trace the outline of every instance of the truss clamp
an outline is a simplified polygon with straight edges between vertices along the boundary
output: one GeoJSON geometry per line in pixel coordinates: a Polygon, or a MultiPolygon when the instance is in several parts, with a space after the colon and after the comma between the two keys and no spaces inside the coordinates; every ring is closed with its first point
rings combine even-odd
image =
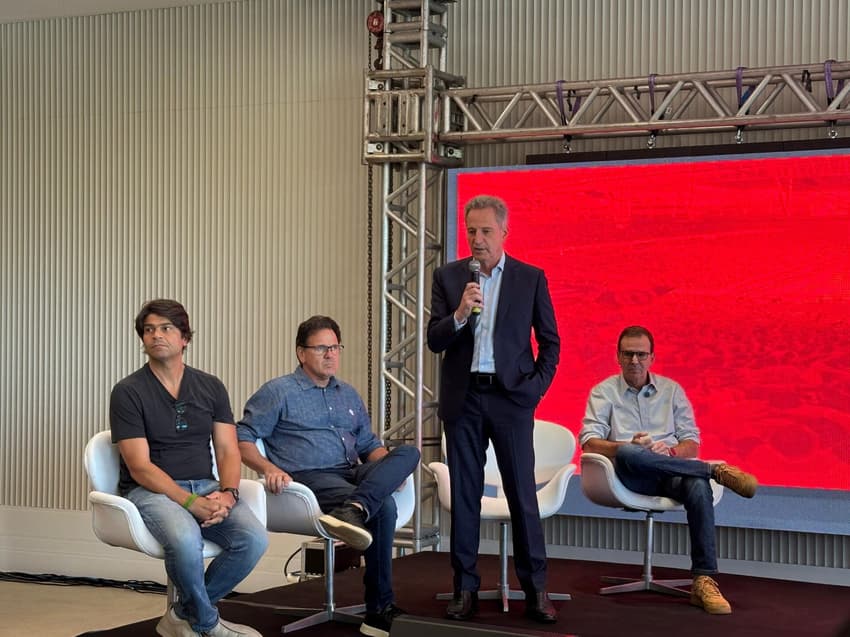
{"type": "Polygon", "coordinates": [[[440,158],[462,161],[464,155],[462,147],[456,145],[446,144],[437,144],[437,153],[440,158]]]}

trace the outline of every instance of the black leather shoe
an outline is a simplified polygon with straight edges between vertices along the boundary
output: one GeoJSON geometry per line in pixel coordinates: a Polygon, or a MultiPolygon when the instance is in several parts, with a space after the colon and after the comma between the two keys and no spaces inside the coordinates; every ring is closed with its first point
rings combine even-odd
{"type": "Polygon", "coordinates": [[[372,536],[365,524],[366,514],[362,509],[350,503],[346,503],[319,517],[319,521],[328,534],[357,550],[364,551],[372,544],[372,536]]]}
{"type": "Polygon", "coordinates": [[[463,621],[472,618],[478,611],[478,592],[463,590],[465,591],[455,592],[452,600],[448,605],[446,611],[446,617],[450,619],[463,621]]]}
{"type": "Polygon", "coordinates": [[[530,597],[526,595],[527,602],[526,607],[526,616],[540,623],[557,623],[557,612],[546,591],[536,593],[530,597]]]}

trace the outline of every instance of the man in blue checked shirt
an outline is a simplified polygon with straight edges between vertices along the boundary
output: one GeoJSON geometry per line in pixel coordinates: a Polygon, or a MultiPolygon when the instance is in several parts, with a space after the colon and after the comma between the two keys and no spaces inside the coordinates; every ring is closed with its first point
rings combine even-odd
{"type": "Polygon", "coordinates": [[[336,378],[342,346],[340,328],[331,317],[313,316],[299,326],[296,338],[296,353],[299,364],[292,373],[267,382],[248,400],[237,433],[243,462],[265,477],[268,490],[278,494],[294,479],[313,490],[324,515],[319,519],[329,534],[365,553],[365,593],[366,613],[360,632],[373,637],[387,637],[393,620],[401,611],[395,606],[391,578],[392,547],[397,515],[393,493],[415,469],[420,457],[418,449],[404,445],[388,451],[372,431],[370,419],[363,402],[354,388],[336,378]],[[255,444],[258,439],[264,440],[267,458],[260,454],[255,444]]]}

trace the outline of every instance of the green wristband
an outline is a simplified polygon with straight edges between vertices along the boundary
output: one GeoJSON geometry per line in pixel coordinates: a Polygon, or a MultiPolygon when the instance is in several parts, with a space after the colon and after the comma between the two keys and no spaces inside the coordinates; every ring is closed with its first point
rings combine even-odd
{"type": "Polygon", "coordinates": [[[188,496],[188,497],[182,506],[184,508],[188,510],[194,501],[199,497],[197,494],[193,493],[188,496]]]}

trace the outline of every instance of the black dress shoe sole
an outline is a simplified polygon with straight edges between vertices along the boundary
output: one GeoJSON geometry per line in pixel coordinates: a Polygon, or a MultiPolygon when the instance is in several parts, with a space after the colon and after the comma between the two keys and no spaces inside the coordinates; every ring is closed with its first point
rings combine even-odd
{"type": "Polygon", "coordinates": [[[537,612],[526,612],[525,616],[539,623],[552,624],[557,623],[557,616],[550,615],[537,612]]]}
{"type": "Polygon", "coordinates": [[[462,609],[456,612],[448,609],[445,614],[446,618],[456,621],[466,621],[478,614],[478,600],[470,600],[470,606],[465,611],[462,609]]]}

